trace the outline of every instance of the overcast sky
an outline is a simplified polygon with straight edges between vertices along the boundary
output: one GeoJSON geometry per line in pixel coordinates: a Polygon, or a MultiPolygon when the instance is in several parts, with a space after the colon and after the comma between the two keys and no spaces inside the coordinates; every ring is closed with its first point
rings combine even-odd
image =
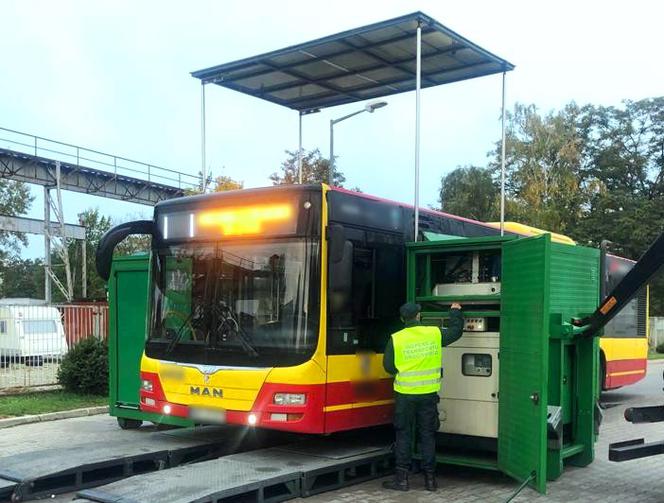
{"type": "MultiPolygon", "coordinates": [[[[200,169],[200,82],[190,76],[190,72],[420,10],[474,42],[517,66],[507,77],[507,103],[534,103],[545,112],[570,102],[618,105],[620,101],[662,95],[664,79],[662,21],[664,12],[661,2],[556,1],[550,2],[339,1],[231,1],[150,2],[144,1],[4,1],[2,5],[0,100],[0,126],[26,132],[194,174],[200,169]]],[[[422,204],[435,204],[441,176],[462,164],[485,164],[487,152],[500,135],[500,75],[423,90],[421,198],[422,204]]],[[[213,85],[207,89],[208,164],[214,171],[244,181],[246,187],[264,186],[285,157],[284,150],[297,148],[297,112],[213,85]]],[[[372,115],[363,114],[335,127],[335,151],[338,167],[346,174],[348,186],[358,186],[365,192],[403,201],[412,201],[414,93],[386,98],[390,105],[372,115]]],[[[151,215],[148,207],[66,192],[63,200],[67,221],[75,222],[78,211],[95,206],[118,220],[151,215]]],[[[329,109],[304,119],[304,147],[328,154],[328,121],[362,107],[356,104],[329,109]]],[[[42,217],[42,189],[37,187],[31,216],[42,217]]],[[[42,239],[35,237],[23,256],[40,257],[42,239]]]]}

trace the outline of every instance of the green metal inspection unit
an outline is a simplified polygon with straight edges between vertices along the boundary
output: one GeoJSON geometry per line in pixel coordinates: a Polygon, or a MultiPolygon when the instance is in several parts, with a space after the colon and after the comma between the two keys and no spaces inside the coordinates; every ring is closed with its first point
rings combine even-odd
{"type": "Polygon", "coordinates": [[[148,255],[114,257],[112,264],[108,287],[109,317],[109,335],[108,339],[109,359],[109,414],[118,418],[118,424],[123,428],[134,428],[140,426],[143,421],[179,426],[193,426],[191,422],[185,419],[143,412],[139,408],[140,364],[146,337],[149,261],[148,255]]]}
{"type": "Polygon", "coordinates": [[[441,427],[438,434],[438,462],[497,469],[521,481],[530,480],[530,484],[542,493],[546,491],[546,481],[559,478],[565,464],[584,466],[592,462],[594,455],[598,360],[598,338],[576,335],[570,319],[592,313],[598,305],[600,285],[600,251],[595,249],[552,242],[549,233],[530,238],[502,237],[448,239],[408,244],[408,300],[421,303],[423,323],[442,324],[453,301],[463,304],[466,324],[462,338],[443,350],[443,376],[441,394],[441,427]],[[471,412],[455,423],[459,410],[471,412]],[[491,431],[491,421],[495,421],[495,429],[491,431]]]}

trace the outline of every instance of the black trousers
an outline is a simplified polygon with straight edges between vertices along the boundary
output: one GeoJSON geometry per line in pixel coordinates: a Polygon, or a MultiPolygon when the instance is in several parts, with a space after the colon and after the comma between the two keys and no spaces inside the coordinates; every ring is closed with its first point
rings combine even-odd
{"type": "Polygon", "coordinates": [[[436,466],[435,453],[436,447],[435,443],[436,433],[440,425],[437,406],[439,399],[437,392],[423,395],[412,395],[395,393],[395,406],[394,425],[396,433],[395,455],[397,468],[411,469],[411,456],[413,448],[413,431],[418,435],[419,449],[422,458],[421,467],[426,472],[434,472],[436,466]]]}

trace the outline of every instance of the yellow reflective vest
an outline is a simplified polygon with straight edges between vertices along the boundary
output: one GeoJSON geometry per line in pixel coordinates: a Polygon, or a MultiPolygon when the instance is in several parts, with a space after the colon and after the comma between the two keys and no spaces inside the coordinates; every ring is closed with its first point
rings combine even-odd
{"type": "Polygon", "coordinates": [[[442,335],[438,327],[416,325],[391,334],[394,350],[394,361],[397,372],[394,382],[394,390],[399,393],[416,395],[421,394],[436,393],[440,390],[442,353],[441,341],[442,335]]]}

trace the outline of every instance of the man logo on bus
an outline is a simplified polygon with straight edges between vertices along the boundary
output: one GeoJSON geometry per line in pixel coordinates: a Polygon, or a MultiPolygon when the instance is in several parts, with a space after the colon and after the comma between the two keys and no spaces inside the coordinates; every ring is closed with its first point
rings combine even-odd
{"type": "Polygon", "coordinates": [[[223,396],[222,390],[217,388],[213,388],[194,386],[190,386],[190,395],[218,398],[222,398],[223,396]]]}

